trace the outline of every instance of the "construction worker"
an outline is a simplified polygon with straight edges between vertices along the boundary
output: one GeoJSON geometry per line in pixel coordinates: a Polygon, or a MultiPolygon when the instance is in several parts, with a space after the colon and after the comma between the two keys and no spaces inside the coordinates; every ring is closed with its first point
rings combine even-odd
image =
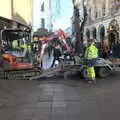
{"type": "Polygon", "coordinates": [[[32,48],[31,49],[31,44],[29,42],[28,47],[28,51],[31,52],[32,48]]]}
{"type": "Polygon", "coordinates": [[[12,45],[12,51],[11,51],[13,55],[17,56],[21,55],[18,53],[20,53],[19,40],[13,40],[12,45]]]}
{"type": "Polygon", "coordinates": [[[88,46],[85,51],[85,56],[84,56],[86,60],[87,69],[88,79],[88,83],[91,83],[96,84],[95,76],[95,72],[94,67],[95,61],[98,56],[98,50],[96,46],[95,47],[95,43],[94,40],[90,39],[89,41],[88,39],[88,46]]]}
{"type": "Polygon", "coordinates": [[[15,49],[15,51],[19,48],[18,45],[18,40],[14,40],[12,43],[12,47],[14,51],[15,49]]]}
{"type": "Polygon", "coordinates": [[[25,57],[28,49],[27,43],[24,41],[23,40],[20,46],[20,47],[22,50],[22,56],[25,57]]]}
{"type": "Polygon", "coordinates": [[[27,48],[28,46],[28,57],[30,63],[32,58],[33,58],[32,54],[32,50],[31,45],[29,42],[27,48]]]}

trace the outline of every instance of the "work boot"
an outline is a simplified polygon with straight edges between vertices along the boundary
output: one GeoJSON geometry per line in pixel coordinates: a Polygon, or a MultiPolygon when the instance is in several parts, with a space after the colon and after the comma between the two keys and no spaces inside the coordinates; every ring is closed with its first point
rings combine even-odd
{"type": "Polygon", "coordinates": [[[93,80],[92,82],[95,86],[96,84],[96,80],[93,80]]]}
{"type": "Polygon", "coordinates": [[[93,84],[93,81],[92,80],[88,80],[88,84],[93,84]]]}
{"type": "Polygon", "coordinates": [[[89,79],[88,82],[88,84],[92,84],[96,85],[96,80],[94,79],[89,79]]]}

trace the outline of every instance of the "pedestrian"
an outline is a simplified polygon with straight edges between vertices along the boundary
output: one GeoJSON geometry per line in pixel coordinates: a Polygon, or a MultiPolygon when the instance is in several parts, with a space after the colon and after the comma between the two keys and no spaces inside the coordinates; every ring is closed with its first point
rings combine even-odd
{"type": "Polygon", "coordinates": [[[115,62],[119,62],[120,54],[119,50],[120,52],[120,45],[119,41],[116,41],[112,46],[112,54],[115,62]]]}
{"type": "Polygon", "coordinates": [[[118,57],[120,60],[120,51],[119,53],[120,49],[120,39],[118,42],[118,57]]]}
{"type": "Polygon", "coordinates": [[[106,42],[104,41],[103,40],[101,44],[101,48],[100,48],[102,53],[102,57],[105,59],[108,59],[110,55],[109,50],[109,48],[106,42]]]}
{"type": "Polygon", "coordinates": [[[54,54],[53,52],[54,59],[52,64],[51,67],[53,67],[56,61],[60,62],[60,59],[59,58],[62,54],[62,48],[61,47],[57,42],[54,48],[54,54]]]}
{"type": "Polygon", "coordinates": [[[89,39],[91,40],[88,40],[88,46],[85,51],[85,55],[84,56],[86,60],[87,69],[88,79],[88,83],[91,83],[96,84],[95,75],[95,71],[94,66],[96,59],[98,56],[98,50],[96,46],[95,47],[95,43],[93,39],[89,39]]]}

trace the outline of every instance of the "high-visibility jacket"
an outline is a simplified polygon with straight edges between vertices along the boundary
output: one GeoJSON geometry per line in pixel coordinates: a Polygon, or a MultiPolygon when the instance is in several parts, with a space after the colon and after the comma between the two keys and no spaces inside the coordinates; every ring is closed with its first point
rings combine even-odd
{"type": "Polygon", "coordinates": [[[20,46],[21,48],[26,49],[28,48],[27,44],[24,44],[20,46]]]}
{"type": "Polygon", "coordinates": [[[28,45],[28,50],[31,50],[31,45],[28,45]]]}
{"type": "Polygon", "coordinates": [[[85,58],[88,59],[93,59],[98,57],[98,50],[96,46],[95,47],[94,43],[90,43],[92,44],[88,46],[85,51],[85,58]]]}
{"type": "Polygon", "coordinates": [[[15,39],[12,43],[12,47],[14,48],[18,48],[18,41],[16,40],[15,39]]]}

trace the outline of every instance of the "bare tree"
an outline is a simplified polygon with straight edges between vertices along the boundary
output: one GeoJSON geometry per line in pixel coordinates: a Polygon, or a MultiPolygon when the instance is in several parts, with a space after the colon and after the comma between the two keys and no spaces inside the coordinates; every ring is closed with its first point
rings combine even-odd
{"type": "Polygon", "coordinates": [[[76,37],[75,52],[78,53],[79,53],[81,48],[83,48],[83,38],[84,28],[87,18],[87,13],[86,8],[84,4],[84,0],[82,2],[83,16],[80,16],[79,9],[79,7],[77,3],[76,4],[76,0],[72,0],[74,8],[74,22],[76,37]]]}

